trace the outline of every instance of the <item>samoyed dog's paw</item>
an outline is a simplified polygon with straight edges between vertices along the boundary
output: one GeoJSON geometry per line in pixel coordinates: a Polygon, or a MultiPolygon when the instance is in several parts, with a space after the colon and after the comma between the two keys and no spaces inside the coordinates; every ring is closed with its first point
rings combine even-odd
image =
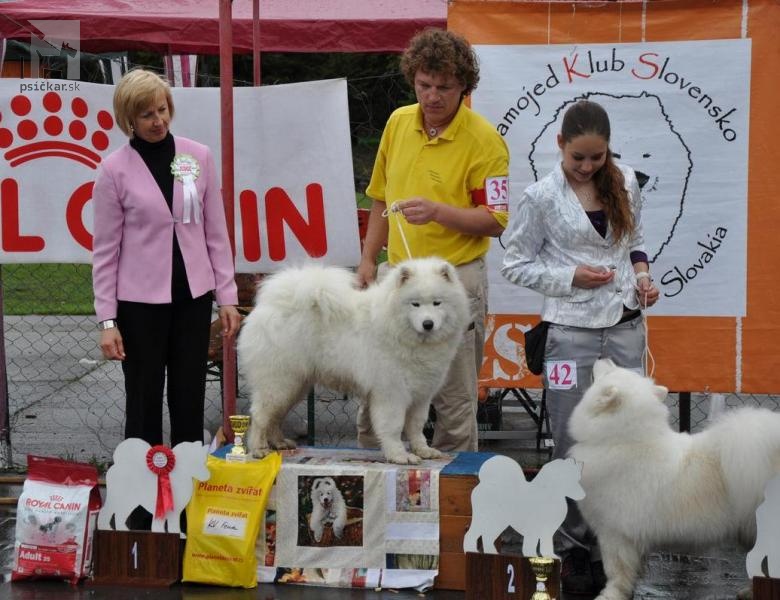
{"type": "Polygon", "coordinates": [[[593,600],[629,600],[630,596],[628,596],[617,590],[608,586],[593,600]]]}
{"type": "Polygon", "coordinates": [[[742,588],[738,591],[736,596],[737,600],[753,600],[753,594],[752,585],[748,585],[742,588]]]}
{"type": "Polygon", "coordinates": [[[277,440],[272,443],[273,447],[278,450],[285,450],[298,448],[296,442],[290,439],[286,438],[282,438],[277,440]]]}
{"type": "Polygon", "coordinates": [[[273,449],[267,446],[264,447],[250,448],[251,455],[256,458],[263,458],[267,456],[273,452],[273,449]]]}
{"type": "Polygon", "coordinates": [[[442,458],[445,454],[434,448],[427,446],[423,446],[419,447],[413,447],[412,449],[413,453],[423,459],[435,459],[442,458]]]}
{"type": "Polygon", "coordinates": [[[421,458],[415,454],[402,451],[404,452],[395,452],[387,454],[385,456],[388,462],[396,464],[403,464],[401,465],[409,464],[416,465],[422,462],[421,458]]]}

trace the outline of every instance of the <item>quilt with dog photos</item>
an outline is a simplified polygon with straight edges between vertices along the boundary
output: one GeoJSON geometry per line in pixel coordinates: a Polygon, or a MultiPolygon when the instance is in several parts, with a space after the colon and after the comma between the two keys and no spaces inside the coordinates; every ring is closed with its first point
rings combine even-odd
{"type": "Polygon", "coordinates": [[[352,450],[313,448],[304,448],[283,453],[283,463],[270,496],[257,544],[258,581],[344,587],[430,588],[438,571],[439,543],[439,475],[450,459],[424,461],[421,465],[408,466],[388,464],[378,450],[352,450]]]}

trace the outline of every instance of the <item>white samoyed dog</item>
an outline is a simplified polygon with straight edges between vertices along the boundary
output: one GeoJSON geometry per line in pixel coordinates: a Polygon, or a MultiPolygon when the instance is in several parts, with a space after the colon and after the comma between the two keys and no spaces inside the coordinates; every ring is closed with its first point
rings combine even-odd
{"type": "Polygon", "coordinates": [[[577,503],[584,517],[597,535],[608,581],[597,600],[625,600],[630,599],[646,552],[659,547],[700,547],[728,540],[737,541],[749,549],[756,536],[756,508],[762,503],[766,482],[780,471],[780,414],[763,409],[745,408],[725,413],[705,430],[693,435],[674,431],[668,423],[669,411],[663,401],[669,391],[635,372],[618,367],[610,360],[598,360],[594,367],[594,380],[571,415],[568,428],[575,443],[568,454],[583,465],[581,483],[587,495],[577,503]]]}
{"type": "Polygon", "coordinates": [[[317,543],[321,541],[326,524],[332,524],[333,531],[335,538],[341,538],[347,521],[347,508],[342,495],[333,477],[321,477],[313,480],[310,493],[312,505],[312,511],[309,523],[314,539],[317,543]]]}
{"type": "Polygon", "coordinates": [[[383,279],[363,290],[356,289],[355,274],[343,268],[314,266],[286,269],[265,280],[257,292],[255,307],[244,322],[238,341],[239,360],[251,390],[251,423],[247,445],[255,456],[264,456],[272,449],[294,448],[295,443],[282,437],[281,424],[288,411],[315,383],[353,395],[368,403],[372,426],[388,462],[413,465],[424,459],[441,457],[441,452],[429,447],[423,433],[432,396],[440,389],[458,346],[471,319],[467,295],[453,265],[436,257],[404,261],[389,271],[383,279]],[[402,431],[410,443],[411,452],[407,452],[401,438],[402,431]]]}

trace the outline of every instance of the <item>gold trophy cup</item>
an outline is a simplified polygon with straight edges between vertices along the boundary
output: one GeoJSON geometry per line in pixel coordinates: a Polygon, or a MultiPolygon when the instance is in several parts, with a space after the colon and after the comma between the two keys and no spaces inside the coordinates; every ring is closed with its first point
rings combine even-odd
{"type": "Polygon", "coordinates": [[[552,558],[540,557],[530,557],[528,560],[536,578],[536,590],[531,597],[531,600],[551,600],[551,596],[547,593],[546,582],[552,572],[554,561],[552,558]]]}
{"type": "Polygon", "coordinates": [[[247,461],[248,455],[245,439],[245,435],[248,430],[250,421],[250,416],[246,415],[229,415],[229,422],[234,434],[234,439],[233,446],[227,457],[228,460],[239,461],[247,461]]]}

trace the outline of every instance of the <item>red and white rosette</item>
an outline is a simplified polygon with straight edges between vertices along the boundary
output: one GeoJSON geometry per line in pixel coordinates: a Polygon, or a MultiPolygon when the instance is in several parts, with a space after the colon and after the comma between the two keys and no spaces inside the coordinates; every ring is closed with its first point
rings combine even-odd
{"type": "Polygon", "coordinates": [[[146,457],[146,463],[149,470],[157,476],[158,485],[155,512],[155,519],[163,519],[167,513],[173,510],[174,506],[172,489],[169,475],[175,465],[175,456],[170,448],[163,445],[155,445],[148,450],[146,457]]]}

